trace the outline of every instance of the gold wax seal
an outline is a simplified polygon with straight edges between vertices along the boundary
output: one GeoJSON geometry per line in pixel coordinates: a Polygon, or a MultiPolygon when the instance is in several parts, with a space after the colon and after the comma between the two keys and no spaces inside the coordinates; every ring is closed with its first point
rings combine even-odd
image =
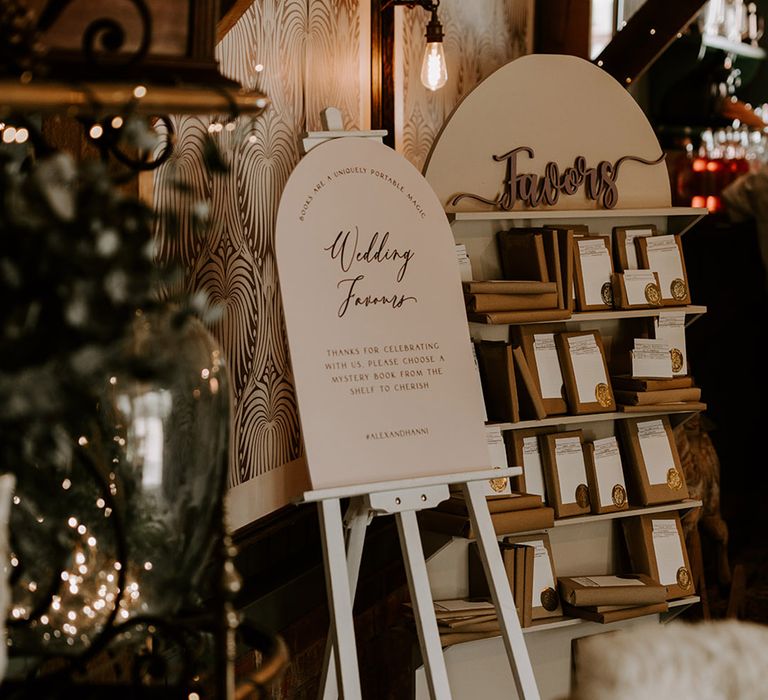
{"type": "Polygon", "coordinates": [[[607,282],[602,285],[601,290],[601,295],[603,303],[608,306],[613,306],[613,290],[612,286],[610,282],[607,282]]]}
{"type": "Polygon", "coordinates": [[[667,475],[667,484],[670,489],[674,490],[678,490],[682,488],[682,479],[680,474],[677,469],[673,467],[668,470],[667,475]]]}
{"type": "Polygon", "coordinates": [[[590,504],[589,492],[587,486],[584,484],[580,484],[576,489],[575,495],[577,504],[582,508],[587,508],[590,504]]]}
{"type": "Polygon", "coordinates": [[[609,386],[605,383],[601,383],[596,384],[595,390],[595,394],[597,402],[603,407],[609,407],[612,403],[611,399],[611,395],[609,386]]]}
{"type": "Polygon", "coordinates": [[[645,297],[648,303],[652,305],[657,306],[661,304],[661,293],[657,285],[653,283],[648,283],[645,288],[645,297]]]}
{"type": "Polygon", "coordinates": [[[549,587],[541,592],[540,601],[545,610],[550,611],[550,612],[556,610],[559,604],[559,600],[558,595],[554,589],[549,587]]]}
{"type": "Polygon", "coordinates": [[[684,590],[690,589],[691,585],[691,576],[686,567],[680,567],[677,572],[676,577],[677,582],[678,586],[684,590]]]}
{"type": "Polygon", "coordinates": [[[671,282],[670,289],[673,298],[677,301],[681,301],[686,299],[687,295],[687,290],[685,282],[681,278],[676,278],[671,282]]]}
{"type": "Polygon", "coordinates": [[[670,351],[673,372],[678,372],[682,370],[683,364],[683,355],[680,349],[676,348],[671,348],[670,351]]]}
{"type": "Polygon", "coordinates": [[[498,478],[490,479],[489,482],[491,489],[495,492],[499,493],[504,491],[507,485],[508,481],[507,476],[502,478],[498,478]]]}
{"type": "Polygon", "coordinates": [[[612,500],[615,506],[622,507],[626,504],[627,500],[626,491],[623,485],[619,484],[615,484],[612,490],[612,500]]]}

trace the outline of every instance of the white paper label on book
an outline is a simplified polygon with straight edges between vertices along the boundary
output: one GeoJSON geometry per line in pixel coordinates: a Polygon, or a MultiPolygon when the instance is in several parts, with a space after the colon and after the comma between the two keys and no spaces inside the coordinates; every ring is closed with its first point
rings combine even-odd
{"type": "MultiPolygon", "coordinates": [[[[506,450],[501,430],[498,426],[486,426],[486,438],[488,446],[490,462],[493,467],[504,468],[508,466],[506,450]]],[[[498,488],[501,480],[493,480],[493,482],[484,482],[485,486],[485,495],[490,496],[509,495],[511,492],[510,480],[506,477],[503,488],[498,488]]]]}
{"type": "Polygon", "coordinates": [[[631,351],[632,365],[632,373],[634,377],[645,378],[669,378],[673,377],[672,368],[672,359],[669,344],[663,340],[637,338],[635,342],[635,349],[631,351]]]}
{"type": "Polygon", "coordinates": [[[580,585],[587,587],[625,586],[643,586],[646,584],[637,579],[627,578],[611,575],[604,575],[600,576],[578,577],[573,577],[572,580],[580,585]]]}
{"type": "Polygon", "coordinates": [[[531,602],[533,608],[541,607],[541,593],[548,588],[557,589],[552,570],[552,565],[547,548],[542,540],[537,540],[525,543],[525,545],[534,547],[534,559],[533,584],[531,594],[531,602]]]}
{"type": "Polygon", "coordinates": [[[619,484],[626,489],[618,443],[614,435],[593,441],[595,469],[599,494],[600,505],[606,507],[614,505],[612,492],[615,485],[619,484]]]}
{"type": "Polygon", "coordinates": [[[609,252],[604,240],[577,240],[578,247],[586,305],[604,306],[602,291],[603,285],[611,282],[612,266],[609,252]]]}
{"type": "Polygon", "coordinates": [[[534,334],[534,353],[540,386],[543,399],[562,398],[563,379],[556,346],[554,333],[534,334]]]}
{"type": "Polygon", "coordinates": [[[679,569],[685,566],[684,555],[675,519],[652,520],[652,538],[659,577],[659,583],[663,585],[675,585],[677,581],[677,574],[679,569]]]}
{"type": "Polygon", "coordinates": [[[545,488],[538,441],[537,437],[532,436],[523,438],[523,468],[525,481],[526,491],[528,493],[540,495],[545,502],[545,488]]]}
{"type": "Polygon", "coordinates": [[[577,437],[555,439],[555,455],[558,480],[561,502],[565,504],[576,502],[576,490],[580,484],[587,484],[587,478],[581,440],[577,437]]]}
{"type": "Polygon", "coordinates": [[[663,299],[672,299],[671,286],[673,280],[684,278],[680,249],[674,236],[669,235],[654,236],[647,239],[647,254],[650,269],[658,273],[661,291],[663,299]]]}
{"type": "Polygon", "coordinates": [[[686,317],[685,312],[673,311],[661,311],[654,322],[655,330],[655,337],[668,343],[670,347],[679,351],[677,367],[672,369],[675,376],[684,376],[688,374],[685,329],[685,321],[686,317]]]}
{"type": "Polygon", "coordinates": [[[650,485],[666,484],[668,471],[676,466],[668,435],[663,422],[660,419],[637,423],[638,440],[650,485]]]}
{"type": "Polygon", "coordinates": [[[599,383],[607,383],[605,367],[602,353],[596,343],[594,335],[590,333],[582,336],[568,337],[569,350],[580,403],[596,403],[595,389],[599,383]]]}
{"type": "Polygon", "coordinates": [[[651,229],[635,229],[625,231],[625,241],[627,264],[627,270],[636,270],[639,266],[639,265],[635,243],[635,239],[643,237],[650,237],[653,233],[651,229]]]}
{"type": "Polygon", "coordinates": [[[623,274],[624,285],[626,290],[627,302],[631,305],[648,305],[648,300],[646,296],[646,288],[648,284],[656,285],[656,279],[652,270],[634,270],[626,270],[623,274]]]}
{"type": "Polygon", "coordinates": [[[473,280],[471,262],[466,250],[466,246],[463,244],[458,244],[456,247],[457,260],[460,274],[460,278],[462,282],[468,282],[473,280]]]}

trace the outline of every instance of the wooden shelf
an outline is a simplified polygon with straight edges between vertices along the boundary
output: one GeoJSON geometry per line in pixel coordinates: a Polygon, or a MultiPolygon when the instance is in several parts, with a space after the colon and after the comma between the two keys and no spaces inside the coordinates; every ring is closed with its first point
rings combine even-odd
{"type": "MultiPolygon", "coordinates": [[[[657,317],[661,313],[668,311],[674,311],[683,312],[688,316],[694,316],[695,318],[687,322],[688,325],[707,312],[707,307],[703,305],[689,305],[678,307],[666,307],[643,309],[604,311],[580,312],[575,312],[570,319],[566,319],[565,322],[597,321],[625,319],[649,317],[657,317]]],[[[543,321],[540,323],[546,323],[549,321],[543,321]]]]}
{"type": "MultiPolygon", "coordinates": [[[[591,621],[580,618],[565,616],[546,619],[534,622],[530,627],[521,628],[524,634],[533,633],[573,626],[582,624],[591,621]]],[[[689,596],[684,598],[673,600],[668,602],[668,607],[672,609],[681,607],[686,608],[701,601],[699,596],[689,596]]],[[[670,613],[661,613],[661,615],[667,615],[670,613]]]]}
{"type": "Polygon", "coordinates": [[[660,622],[666,623],[671,621],[693,605],[700,602],[700,596],[695,595],[675,600],[669,601],[668,605],[669,609],[668,612],[660,614],[660,622]]]}
{"type": "Polygon", "coordinates": [[[624,310],[591,311],[587,312],[574,312],[571,317],[554,321],[550,319],[525,321],[524,323],[506,324],[486,324],[469,321],[470,327],[478,329],[498,327],[507,327],[513,325],[530,325],[552,323],[572,323],[609,321],[626,319],[658,317],[661,312],[683,312],[691,318],[686,321],[686,326],[690,325],[707,312],[707,307],[703,305],[688,305],[686,306],[671,306],[656,308],[624,310]]]}
{"type": "Polygon", "coordinates": [[[600,219],[641,219],[667,217],[690,219],[681,226],[675,228],[674,232],[682,235],[709,212],[706,208],[682,207],[663,207],[661,208],[612,209],[566,210],[526,210],[504,211],[448,212],[447,216],[452,223],[484,221],[522,221],[555,220],[570,221],[600,219]]]}
{"type": "Polygon", "coordinates": [[[489,423],[487,427],[499,427],[502,431],[511,430],[516,430],[552,426],[564,426],[584,424],[604,421],[651,417],[661,415],[695,413],[701,410],[700,408],[692,409],[685,407],[669,407],[662,410],[630,412],[613,412],[577,415],[568,415],[552,416],[547,418],[521,421],[516,423],[489,423]]]}
{"type": "MultiPolygon", "coordinates": [[[[591,621],[580,618],[567,616],[560,616],[536,621],[531,626],[522,628],[523,634],[531,634],[580,625],[591,621]]],[[[668,602],[668,606],[670,610],[680,608],[685,609],[696,603],[700,602],[700,597],[696,595],[674,600],[668,602]]],[[[669,615],[669,613],[662,613],[659,615],[669,615]]],[[[500,635],[496,635],[492,638],[500,637],[500,635]]],[[[474,642],[464,642],[465,644],[474,642]]],[[[472,640],[475,641],[484,641],[482,640],[472,640]]],[[[659,613],[651,613],[655,615],[659,613]]]]}
{"type": "Polygon", "coordinates": [[[627,510],[601,514],[576,516],[568,518],[557,519],[554,523],[554,527],[564,527],[631,517],[641,515],[649,515],[666,512],[682,510],[688,510],[702,506],[702,501],[694,499],[686,499],[682,501],[652,506],[629,508],[627,510]]]}

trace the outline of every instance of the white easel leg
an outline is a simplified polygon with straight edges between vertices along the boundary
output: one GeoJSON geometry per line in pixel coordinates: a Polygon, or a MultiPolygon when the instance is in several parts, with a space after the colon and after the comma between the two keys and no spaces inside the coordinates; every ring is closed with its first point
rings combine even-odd
{"type": "Polygon", "coordinates": [[[349,578],[339,499],[328,499],[319,502],[320,520],[330,618],[336,622],[330,626],[334,646],[337,651],[335,658],[336,677],[340,682],[341,696],[346,700],[360,700],[361,692],[353,619],[349,578]]]}
{"type": "MultiPolygon", "coordinates": [[[[358,512],[350,518],[346,551],[346,556],[350,594],[350,599],[353,605],[363,551],[366,531],[370,519],[367,510],[362,509],[362,499],[355,499],[349,508],[356,507],[358,512]]],[[[334,656],[333,629],[334,623],[333,616],[331,616],[329,634],[326,645],[322,676],[321,675],[319,699],[324,700],[337,700],[339,696],[335,664],[330,661],[334,656]]]]}
{"type": "Polygon", "coordinates": [[[430,695],[433,700],[450,700],[451,696],[445,663],[442,651],[423,551],[421,544],[415,511],[406,511],[395,514],[410,589],[420,644],[424,660],[426,675],[429,685],[430,695]]]}
{"type": "Polygon", "coordinates": [[[508,580],[504,568],[498,543],[483,491],[482,481],[466,482],[463,487],[473,525],[478,535],[479,551],[493,600],[497,610],[500,625],[509,662],[513,673],[519,697],[523,700],[536,700],[540,698],[528,652],[520,626],[508,580]]]}

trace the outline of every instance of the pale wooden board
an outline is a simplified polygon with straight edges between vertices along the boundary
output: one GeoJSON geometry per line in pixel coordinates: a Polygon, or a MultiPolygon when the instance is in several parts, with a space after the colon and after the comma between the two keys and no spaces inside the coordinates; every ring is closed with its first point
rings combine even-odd
{"type": "MultiPolygon", "coordinates": [[[[628,154],[650,160],[658,158],[662,152],[652,128],[637,103],[611,76],[588,62],[575,57],[537,54],[522,57],[502,67],[481,83],[463,100],[448,119],[433,146],[423,171],[445,207],[456,193],[470,192],[493,199],[499,191],[505,175],[505,165],[491,158],[521,146],[534,148],[534,158],[520,155],[518,172],[541,174],[549,161],[559,164],[561,170],[572,165],[576,156],[585,155],[588,168],[603,160],[613,163],[628,154]]],[[[619,208],[670,207],[671,197],[666,166],[662,163],[653,166],[623,163],[618,178],[619,208]]],[[[587,199],[581,187],[574,195],[562,195],[552,209],[598,209],[597,203],[587,199]]],[[[469,211],[490,208],[464,199],[455,209],[469,211]]]]}

